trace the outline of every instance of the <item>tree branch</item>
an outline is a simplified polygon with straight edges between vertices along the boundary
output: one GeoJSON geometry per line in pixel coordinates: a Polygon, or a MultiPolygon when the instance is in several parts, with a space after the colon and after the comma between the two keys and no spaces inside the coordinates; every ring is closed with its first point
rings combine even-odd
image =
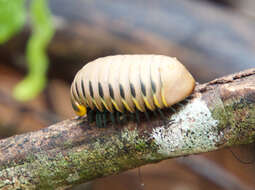
{"type": "Polygon", "coordinates": [[[29,133],[15,136],[6,139],[0,140],[0,187],[5,189],[22,188],[28,188],[53,189],[66,187],[72,185],[81,183],[101,177],[116,174],[126,170],[144,165],[148,163],[158,162],[165,159],[211,151],[230,146],[254,142],[255,132],[255,68],[214,80],[208,83],[197,86],[188,103],[183,103],[179,106],[174,106],[175,112],[168,110],[165,113],[169,121],[166,122],[156,118],[149,122],[143,121],[139,126],[135,123],[130,121],[129,123],[123,126],[109,126],[106,128],[97,128],[93,124],[89,125],[85,119],[72,119],[63,121],[39,131],[29,133]]]}

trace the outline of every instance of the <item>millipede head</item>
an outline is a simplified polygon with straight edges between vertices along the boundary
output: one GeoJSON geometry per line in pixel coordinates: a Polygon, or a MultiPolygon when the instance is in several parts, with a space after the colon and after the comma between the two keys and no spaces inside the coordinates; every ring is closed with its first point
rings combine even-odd
{"type": "Polygon", "coordinates": [[[81,116],[81,117],[87,115],[87,110],[86,106],[82,105],[83,104],[78,104],[78,103],[71,100],[71,104],[73,109],[74,110],[76,115],[81,116]]]}

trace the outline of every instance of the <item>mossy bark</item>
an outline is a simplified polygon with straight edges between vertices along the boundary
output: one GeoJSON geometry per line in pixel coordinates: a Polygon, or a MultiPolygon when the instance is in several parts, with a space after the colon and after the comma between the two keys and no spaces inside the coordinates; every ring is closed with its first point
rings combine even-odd
{"type": "Polygon", "coordinates": [[[230,146],[240,144],[245,144],[254,142],[255,132],[255,69],[251,69],[246,71],[231,75],[212,81],[205,85],[207,89],[212,88],[206,92],[211,94],[208,97],[214,98],[210,100],[207,97],[207,93],[203,94],[212,112],[214,118],[220,121],[218,127],[223,134],[223,138],[221,139],[221,143],[225,146],[230,146]]]}
{"type": "Polygon", "coordinates": [[[13,189],[17,188],[26,189],[61,189],[76,184],[82,183],[93,179],[114,174],[149,163],[152,163],[173,157],[210,151],[225,147],[234,145],[254,142],[255,132],[255,68],[247,71],[229,76],[201,85],[197,85],[196,89],[188,103],[174,107],[177,112],[166,111],[165,113],[169,120],[165,121],[155,118],[149,122],[144,121],[138,125],[134,122],[130,122],[122,126],[110,126],[106,128],[97,128],[93,124],[89,125],[85,119],[72,119],[61,122],[39,131],[15,136],[0,141],[0,188],[5,189],[13,189]]]}

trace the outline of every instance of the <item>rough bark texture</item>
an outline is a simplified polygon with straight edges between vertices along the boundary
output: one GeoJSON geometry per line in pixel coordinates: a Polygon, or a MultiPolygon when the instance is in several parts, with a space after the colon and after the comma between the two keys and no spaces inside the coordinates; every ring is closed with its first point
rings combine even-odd
{"type": "Polygon", "coordinates": [[[182,104],[174,107],[176,111],[165,111],[168,121],[166,122],[156,118],[149,122],[144,121],[138,126],[136,123],[130,122],[122,126],[109,126],[106,128],[96,128],[94,124],[88,125],[86,119],[71,119],[56,124],[39,131],[15,136],[0,141],[0,187],[3,189],[13,189],[17,188],[28,189],[59,189],[67,187],[71,185],[82,183],[93,179],[114,174],[149,163],[158,162],[168,158],[211,151],[219,149],[224,147],[254,142],[255,132],[255,68],[218,79],[202,85],[198,85],[188,102],[182,104]]]}

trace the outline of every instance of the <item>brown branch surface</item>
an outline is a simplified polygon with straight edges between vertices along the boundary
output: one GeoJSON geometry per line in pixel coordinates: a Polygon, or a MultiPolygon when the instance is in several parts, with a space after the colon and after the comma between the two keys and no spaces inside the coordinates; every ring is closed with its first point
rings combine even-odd
{"type": "Polygon", "coordinates": [[[0,140],[0,187],[3,189],[13,189],[17,188],[26,189],[50,189],[63,188],[105,176],[116,174],[126,170],[150,163],[157,162],[168,158],[211,151],[233,145],[250,143],[254,142],[255,130],[255,68],[214,80],[208,83],[197,86],[188,103],[184,103],[180,106],[174,106],[175,112],[168,110],[165,111],[168,121],[163,121],[158,118],[154,118],[149,122],[143,121],[139,126],[133,121],[121,126],[109,126],[106,128],[98,128],[91,124],[89,125],[85,119],[75,119],[66,120],[38,131],[15,136],[6,139],[0,140]]]}

